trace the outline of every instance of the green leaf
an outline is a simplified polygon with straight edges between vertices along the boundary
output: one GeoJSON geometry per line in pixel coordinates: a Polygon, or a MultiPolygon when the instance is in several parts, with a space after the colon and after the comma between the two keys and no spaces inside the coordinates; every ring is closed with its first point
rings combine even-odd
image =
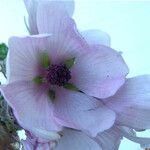
{"type": "Polygon", "coordinates": [[[45,69],[49,67],[50,63],[48,54],[45,52],[41,54],[41,61],[42,65],[45,69]]]}
{"type": "Polygon", "coordinates": [[[67,83],[64,85],[64,89],[65,88],[69,90],[75,91],[79,91],[79,90],[76,86],[71,83],[67,83]]]}
{"type": "Polygon", "coordinates": [[[6,57],[8,52],[8,48],[5,43],[1,43],[0,46],[0,60],[4,60],[6,57]]]}
{"type": "Polygon", "coordinates": [[[33,81],[33,82],[39,85],[41,85],[43,82],[43,78],[41,76],[37,76],[31,80],[33,81]]]}
{"type": "Polygon", "coordinates": [[[49,90],[48,93],[49,96],[53,103],[54,103],[56,97],[55,92],[54,90],[49,90]]]}
{"type": "Polygon", "coordinates": [[[74,64],[75,62],[75,57],[72,58],[65,61],[65,64],[69,70],[74,64]]]}

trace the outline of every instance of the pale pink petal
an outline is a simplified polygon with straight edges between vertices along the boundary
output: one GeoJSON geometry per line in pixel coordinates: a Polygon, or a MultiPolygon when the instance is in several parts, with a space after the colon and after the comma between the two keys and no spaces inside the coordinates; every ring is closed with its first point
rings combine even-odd
{"type": "Polygon", "coordinates": [[[51,143],[50,142],[46,142],[44,143],[38,142],[36,138],[34,139],[32,139],[28,137],[26,138],[28,139],[24,140],[21,141],[23,145],[25,150],[51,150],[51,143]]]}
{"type": "Polygon", "coordinates": [[[86,50],[88,50],[88,47],[86,43],[79,37],[72,37],[63,35],[59,35],[59,37],[56,35],[52,35],[52,37],[48,42],[46,45],[48,45],[47,48],[46,48],[50,58],[51,62],[51,63],[56,64],[63,63],[65,60],[75,57],[75,58],[79,56],[80,53],[86,50]]]}
{"type": "Polygon", "coordinates": [[[58,143],[57,148],[56,146],[56,150],[102,150],[100,146],[85,134],[83,132],[77,131],[70,129],[66,129],[63,131],[63,135],[62,137],[58,143]]]}
{"type": "Polygon", "coordinates": [[[82,93],[78,92],[71,91],[62,89],[62,90],[57,92],[57,98],[54,109],[54,114],[56,118],[56,121],[62,125],[68,127],[81,130],[86,132],[92,135],[92,136],[96,136],[98,132],[101,132],[111,127],[113,124],[115,120],[115,113],[103,105],[100,101],[86,95],[82,93]]]}
{"type": "Polygon", "coordinates": [[[91,46],[91,50],[82,54],[81,56],[76,59],[76,64],[73,66],[72,71],[72,82],[82,91],[88,95],[93,96],[99,98],[106,98],[115,94],[117,90],[121,87],[125,80],[125,78],[128,72],[128,68],[119,52],[117,52],[114,50],[110,48],[101,45],[96,45],[92,47],[91,46]]]}
{"type": "Polygon", "coordinates": [[[56,144],[59,139],[55,139],[51,140],[49,139],[45,139],[43,136],[43,139],[40,135],[39,137],[34,135],[34,134],[28,131],[26,131],[26,136],[28,137],[24,140],[21,140],[22,143],[25,149],[26,150],[49,150],[53,149],[56,145],[56,144]]]}
{"type": "Polygon", "coordinates": [[[113,127],[112,128],[105,131],[97,135],[97,137],[95,139],[96,142],[101,146],[103,150],[118,150],[119,147],[122,139],[123,137],[121,131],[115,126],[113,127]]]}
{"type": "Polygon", "coordinates": [[[25,81],[18,81],[20,82],[15,82],[8,85],[1,86],[0,89],[4,97],[8,103],[12,108],[17,119],[20,125],[24,128],[32,132],[36,135],[42,135],[42,133],[45,138],[47,138],[51,139],[51,136],[50,137],[45,133],[50,132],[49,135],[51,135],[51,130],[52,131],[56,131],[60,130],[60,126],[58,126],[54,119],[53,114],[53,105],[48,95],[46,90],[42,87],[40,88],[33,84],[29,82],[25,81]]]}
{"type": "MultiPolygon", "coordinates": [[[[61,2],[57,2],[58,4],[56,5],[56,1],[44,1],[46,2],[42,2],[38,5],[37,14],[37,24],[39,33],[51,33],[57,35],[59,39],[59,36],[60,34],[64,34],[66,37],[66,35],[75,36],[76,29],[75,24],[73,20],[68,14],[66,10],[63,8],[62,7],[61,2]]],[[[78,34],[77,32],[76,34],[78,34]]]]}
{"type": "Polygon", "coordinates": [[[81,51],[85,51],[83,50],[87,48],[87,45],[79,38],[81,37],[75,38],[71,37],[62,35],[59,35],[59,39],[58,40],[57,36],[47,34],[45,35],[41,35],[22,37],[12,37],[9,41],[9,48],[10,48],[7,60],[7,74],[8,80],[9,82],[13,82],[17,80],[30,80],[30,81],[36,76],[41,75],[41,77],[43,73],[41,63],[41,59],[40,57],[42,52],[46,52],[49,56],[49,58],[52,64],[57,64],[62,63],[66,60],[70,58],[77,57],[81,51]]]}
{"type": "Polygon", "coordinates": [[[69,14],[68,15],[72,16],[74,11],[74,1],[72,0],[24,0],[25,5],[29,16],[29,20],[30,32],[32,34],[38,34],[37,23],[37,8],[39,3],[42,2],[48,2],[48,3],[53,5],[53,4],[57,7],[55,8],[59,7],[58,8],[60,7],[65,11],[69,14]]]}
{"type": "Polygon", "coordinates": [[[81,34],[88,43],[90,45],[104,45],[110,47],[110,41],[111,43],[110,38],[110,36],[106,33],[100,30],[95,30],[97,29],[93,30],[95,29],[91,30],[87,30],[79,32],[81,33],[81,34]]]}
{"type": "Polygon", "coordinates": [[[7,73],[8,81],[11,82],[22,80],[29,80],[31,81],[35,76],[40,75],[40,53],[45,50],[46,50],[46,47],[48,44],[47,40],[51,37],[48,35],[36,35],[38,36],[19,37],[14,37],[10,38],[9,43],[9,54],[7,60],[7,73]]]}
{"type": "Polygon", "coordinates": [[[60,2],[63,2],[62,8],[63,6],[64,8],[68,13],[71,17],[72,16],[74,12],[75,5],[74,0],[57,0],[60,5],[60,2]]]}
{"type": "Polygon", "coordinates": [[[34,136],[28,135],[26,140],[22,140],[22,142],[25,148],[25,150],[50,150],[53,146],[55,150],[102,150],[100,146],[93,140],[87,136],[87,135],[82,132],[70,129],[64,129],[64,132],[63,130],[61,139],[56,142],[57,141],[47,141],[43,139],[42,141],[38,141],[40,140],[34,136]],[[55,142],[57,143],[54,143],[55,142]]]}
{"type": "Polygon", "coordinates": [[[107,106],[114,110],[117,114],[117,123],[123,125],[131,127],[137,129],[149,129],[150,127],[150,83],[150,76],[146,75],[144,76],[140,76],[133,78],[128,79],[118,92],[117,91],[116,95],[104,101],[107,106]]]}

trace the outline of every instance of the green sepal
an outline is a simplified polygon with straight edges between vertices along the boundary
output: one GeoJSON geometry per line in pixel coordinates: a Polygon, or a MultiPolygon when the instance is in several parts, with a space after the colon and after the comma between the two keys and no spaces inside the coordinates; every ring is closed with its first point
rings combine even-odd
{"type": "Polygon", "coordinates": [[[0,60],[4,60],[6,57],[8,52],[8,48],[6,44],[5,43],[1,43],[0,46],[0,60]]]}
{"type": "Polygon", "coordinates": [[[75,61],[75,57],[74,57],[72,58],[71,58],[67,60],[64,62],[68,69],[69,69],[74,65],[75,61]]]}
{"type": "Polygon", "coordinates": [[[40,76],[37,76],[31,80],[36,84],[41,85],[43,82],[43,78],[40,76]]]}
{"type": "Polygon", "coordinates": [[[50,89],[48,92],[48,94],[52,102],[54,103],[56,96],[55,91],[50,89]]]}
{"type": "Polygon", "coordinates": [[[47,53],[45,52],[41,54],[41,61],[42,65],[45,69],[49,67],[50,63],[49,57],[47,53]]]}
{"type": "Polygon", "coordinates": [[[74,91],[79,91],[79,90],[76,86],[71,83],[66,83],[63,87],[66,89],[74,91]]]}
{"type": "Polygon", "coordinates": [[[25,16],[24,17],[24,23],[26,28],[29,33],[30,35],[31,33],[28,23],[27,25],[27,20],[25,16]]]}

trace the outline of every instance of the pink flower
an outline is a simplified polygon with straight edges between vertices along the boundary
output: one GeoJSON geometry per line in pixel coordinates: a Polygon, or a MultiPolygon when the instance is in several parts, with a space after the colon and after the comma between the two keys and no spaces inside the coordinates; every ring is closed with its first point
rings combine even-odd
{"type": "Polygon", "coordinates": [[[114,83],[114,78],[120,80],[120,75],[125,76],[127,69],[123,62],[121,57],[118,53],[111,49],[103,46],[98,47],[102,50],[95,49],[91,50],[90,47],[87,54],[86,50],[87,46],[80,38],[78,39],[82,42],[82,46],[76,39],[70,37],[68,38],[62,36],[63,41],[59,42],[55,36],[44,35],[44,36],[31,36],[23,38],[12,37],[9,42],[10,48],[8,62],[9,62],[8,71],[7,70],[8,76],[9,84],[0,88],[5,98],[13,109],[16,116],[20,124],[25,128],[36,133],[38,129],[53,130],[61,130],[55,122],[57,121],[61,125],[77,129],[85,130],[89,132],[93,135],[110,127],[113,125],[115,118],[115,113],[103,105],[101,101],[95,98],[89,96],[91,95],[98,97],[106,97],[113,94],[121,85],[119,84],[124,82],[123,81],[114,83]],[[48,54],[51,62],[47,69],[43,68],[40,56],[43,52],[48,54]],[[75,63],[69,71],[65,64],[66,60],[71,58],[75,56],[75,63]],[[34,84],[32,80],[39,76],[43,78],[43,83],[40,85],[34,84]],[[69,83],[75,85],[81,92],[64,88],[69,83]],[[56,96],[54,103],[52,98],[48,94],[49,90],[55,92],[56,96]],[[112,71],[112,69],[117,71],[116,66],[121,66],[117,73],[112,71]],[[110,57],[111,67],[108,68],[109,60],[108,62],[108,57],[110,57]],[[56,78],[58,76],[62,76],[61,80],[56,78]],[[65,75],[60,75],[61,70],[65,75]],[[65,76],[71,76],[69,79],[65,76]],[[103,63],[105,61],[108,63],[103,63]]]}
{"type": "MultiPolygon", "coordinates": [[[[141,76],[129,79],[127,79],[125,84],[118,91],[116,90],[119,88],[118,84],[125,76],[122,74],[119,79],[115,78],[114,82],[109,80],[102,82],[104,86],[100,88],[96,86],[97,90],[102,89],[102,94],[104,89],[109,87],[110,89],[106,92],[109,95],[97,95],[97,91],[90,93],[83,91],[88,95],[93,96],[99,98],[105,105],[116,113],[116,120],[115,125],[111,128],[103,132],[99,132],[96,137],[90,139],[87,135],[82,132],[77,131],[68,129],[63,130],[63,136],[58,143],[56,149],[75,150],[81,149],[90,150],[101,150],[118,149],[122,138],[125,137],[144,146],[150,144],[150,139],[146,138],[142,138],[136,137],[135,133],[132,129],[149,129],[150,127],[149,112],[150,114],[150,100],[149,102],[150,94],[150,85],[149,87],[150,77],[148,76],[141,76]],[[109,94],[112,89],[117,89],[110,94],[109,94]]],[[[104,66],[101,68],[104,68],[104,73],[106,68],[108,72],[108,70],[114,71],[119,75],[119,71],[123,73],[123,67],[114,70],[113,67],[116,65],[118,68],[120,66],[118,62],[113,66],[113,60],[112,65],[106,66],[108,60],[112,60],[113,57],[112,50],[101,45],[110,46],[110,40],[109,36],[105,33],[101,31],[97,30],[92,30],[80,32],[80,35],[78,34],[74,25],[71,19],[70,20],[65,16],[72,16],[73,12],[74,5],[73,1],[66,1],[59,3],[55,2],[47,2],[39,4],[32,1],[25,1],[29,14],[30,30],[32,34],[45,33],[51,33],[55,35],[60,35],[61,32],[70,37],[76,37],[76,40],[81,42],[79,39],[81,34],[90,46],[90,48],[82,48],[89,52],[89,58],[93,56],[90,52],[91,48],[94,54],[101,53],[102,59],[106,58],[106,53],[102,53],[107,51],[107,55],[112,57],[108,57],[107,61],[102,61],[104,66]],[[77,34],[74,36],[74,30],[77,34]],[[51,15],[51,18],[47,17],[51,15]],[[60,18],[57,21],[56,18],[60,18]],[[61,12],[59,15],[59,11],[61,12]],[[61,26],[63,23],[63,27],[61,26]],[[59,27],[59,31],[57,30],[59,27]],[[68,32],[68,28],[70,29],[68,32]],[[109,49],[108,51],[105,49],[109,49]]],[[[63,117],[64,118],[60,120],[59,115],[63,115],[64,109],[59,109],[59,112],[53,111],[56,112],[56,120],[60,123],[66,126],[66,117],[68,120],[68,110],[63,117]]],[[[65,99],[61,100],[63,108],[69,108],[72,101],[69,104],[65,103],[65,99]]],[[[87,87],[95,90],[94,86],[87,85],[87,87]]],[[[81,107],[85,106],[86,102],[83,105],[82,101],[79,103],[81,107]]],[[[53,145],[48,141],[46,144],[47,146],[53,145]]],[[[96,77],[88,77],[92,79],[91,84],[96,77]]],[[[92,108],[88,110],[93,110],[97,114],[96,109],[92,108]]],[[[79,107],[79,105],[74,105],[75,109],[79,107]]],[[[92,60],[90,65],[89,68],[94,61],[92,60]]],[[[34,136],[34,140],[39,138],[34,136]]],[[[99,76],[101,74],[95,73],[99,76]]],[[[71,120],[72,118],[71,114],[70,116],[71,120]]],[[[84,46],[83,42],[81,45],[84,46]]],[[[82,130],[85,132],[86,129],[82,130]]],[[[86,115],[83,117],[86,118],[86,115]]],[[[126,71],[127,74],[127,68],[126,71]]],[[[92,127],[95,128],[95,126],[92,127]]],[[[38,143],[41,144],[41,142],[38,143]]]]}
{"type": "Polygon", "coordinates": [[[9,104],[13,109],[15,116],[22,127],[28,131],[27,136],[27,140],[23,142],[27,150],[46,150],[56,147],[56,150],[78,150],[82,149],[89,150],[109,150],[110,148],[117,149],[123,136],[143,145],[149,144],[149,139],[143,138],[139,138],[134,135],[133,129],[150,129],[149,117],[150,109],[150,90],[149,86],[150,80],[150,76],[143,76],[130,79],[125,79],[128,69],[120,54],[114,50],[108,47],[110,44],[110,39],[106,33],[96,30],[92,30],[79,33],[76,28],[75,24],[71,17],[73,10],[73,2],[65,2],[48,1],[42,2],[34,1],[25,1],[29,14],[30,34],[40,34],[26,37],[12,37],[9,41],[9,54],[7,60],[7,69],[8,85],[1,86],[1,91],[9,104]],[[68,129],[68,127],[73,129],[68,129]]]}
{"type": "Polygon", "coordinates": [[[102,98],[106,98],[115,94],[115,93],[125,81],[125,77],[128,72],[128,69],[120,54],[111,48],[97,44],[98,45],[89,45],[78,33],[73,20],[69,16],[67,12],[55,2],[52,1],[48,2],[41,2],[38,7],[37,12],[37,25],[39,33],[51,33],[51,35],[47,34],[22,37],[12,37],[9,41],[9,52],[7,64],[7,73],[9,84],[0,88],[5,98],[13,109],[16,117],[21,126],[28,130],[37,136],[42,136],[41,130],[48,131],[58,131],[62,130],[61,126],[68,127],[84,131],[94,136],[112,126],[115,120],[115,113],[109,109],[99,100],[93,97],[102,98]],[[41,85],[34,84],[32,79],[42,81],[41,85]],[[72,63],[68,68],[68,61],[72,63]],[[52,99],[56,96],[55,100],[52,99]],[[73,88],[74,90],[69,90],[73,88]]]}

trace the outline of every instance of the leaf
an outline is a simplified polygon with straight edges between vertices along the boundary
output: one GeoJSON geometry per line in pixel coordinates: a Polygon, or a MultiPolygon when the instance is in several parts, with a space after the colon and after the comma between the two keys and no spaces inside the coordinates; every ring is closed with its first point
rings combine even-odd
{"type": "Polygon", "coordinates": [[[45,52],[41,54],[41,61],[42,65],[45,69],[49,67],[50,63],[48,54],[45,52]]]}
{"type": "Polygon", "coordinates": [[[49,96],[53,103],[54,103],[56,97],[55,92],[54,90],[49,90],[48,93],[49,96]]]}
{"type": "Polygon", "coordinates": [[[4,60],[6,57],[8,52],[8,48],[5,43],[1,43],[0,46],[0,60],[4,60]]]}
{"type": "Polygon", "coordinates": [[[41,85],[43,82],[43,78],[41,76],[37,76],[31,80],[33,81],[33,82],[39,85],[41,85]]]}
{"type": "Polygon", "coordinates": [[[79,91],[79,90],[76,86],[71,83],[66,83],[64,86],[64,88],[70,90],[75,91],[79,91]]]}
{"type": "Polygon", "coordinates": [[[75,62],[75,57],[72,58],[65,61],[65,64],[69,70],[74,64],[75,62]]]}

